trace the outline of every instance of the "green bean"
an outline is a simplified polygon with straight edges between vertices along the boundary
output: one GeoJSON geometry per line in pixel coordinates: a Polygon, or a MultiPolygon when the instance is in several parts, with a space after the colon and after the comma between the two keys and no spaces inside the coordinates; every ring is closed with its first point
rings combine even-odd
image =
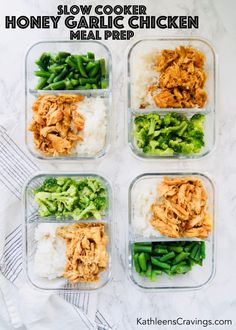
{"type": "Polygon", "coordinates": [[[88,62],[88,64],[86,66],[86,70],[89,71],[95,67],[95,62],[88,62]]]}
{"type": "Polygon", "coordinates": [[[167,274],[168,276],[172,275],[171,270],[169,269],[163,269],[163,272],[167,274]]]}
{"type": "Polygon", "coordinates": [[[69,52],[66,52],[60,51],[57,55],[56,57],[59,58],[66,58],[71,55],[69,52]]]}
{"type": "Polygon", "coordinates": [[[206,246],[204,241],[202,241],[201,244],[200,251],[201,251],[200,255],[201,253],[201,258],[204,259],[205,259],[206,255],[206,246]]]}
{"type": "Polygon", "coordinates": [[[35,61],[36,65],[38,65],[41,69],[46,71],[47,70],[51,60],[51,55],[48,53],[44,53],[46,52],[42,53],[39,59],[35,61]]]}
{"type": "Polygon", "coordinates": [[[91,89],[92,88],[91,84],[87,83],[86,84],[85,86],[87,90],[91,89]]]}
{"type": "Polygon", "coordinates": [[[106,76],[106,72],[105,59],[103,58],[102,57],[99,61],[101,73],[101,74],[104,78],[106,76]]]}
{"type": "Polygon", "coordinates": [[[87,53],[87,57],[90,59],[94,59],[95,57],[94,53],[89,51],[87,53]]]}
{"type": "Polygon", "coordinates": [[[140,267],[142,270],[143,271],[145,271],[146,273],[147,268],[147,264],[145,254],[143,251],[140,255],[139,253],[138,259],[140,267]]]}
{"type": "Polygon", "coordinates": [[[78,70],[78,67],[77,60],[75,56],[71,55],[72,56],[67,57],[65,61],[70,67],[76,70],[77,68],[78,70]]]}
{"type": "Polygon", "coordinates": [[[74,73],[73,75],[74,79],[78,80],[80,76],[79,73],[74,73]]]}
{"type": "Polygon", "coordinates": [[[161,275],[162,274],[162,270],[157,269],[153,269],[152,272],[155,272],[156,275],[161,275]]]}
{"type": "Polygon", "coordinates": [[[193,259],[195,259],[195,256],[198,250],[198,243],[195,243],[195,244],[192,250],[191,249],[190,257],[193,259]]]}
{"type": "Polygon", "coordinates": [[[152,252],[152,246],[140,245],[142,244],[136,245],[134,243],[133,248],[133,250],[136,252],[148,252],[148,253],[152,252]]]}
{"type": "Polygon", "coordinates": [[[149,261],[147,265],[146,277],[151,278],[152,272],[152,265],[149,261]]]}
{"type": "Polygon", "coordinates": [[[96,84],[92,84],[92,89],[98,89],[98,86],[96,84]]]}
{"type": "Polygon", "coordinates": [[[67,75],[69,70],[68,71],[68,67],[64,67],[64,68],[53,80],[54,84],[55,83],[64,79],[67,75]]]}
{"type": "Polygon", "coordinates": [[[64,80],[65,84],[65,89],[70,90],[74,89],[73,88],[73,86],[70,79],[68,78],[67,78],[64,80]]]}
{"type": "Polygon", "coordinates": [[[87,83],[92,84],[97,82],[97,79],[95,78],[79,78],[80,84],[83,85],[87,83]]]}
{"type": "Polygon", "coordinates": [[[94,77],[96,76],[100,68],[99,64],[100,63],[96,61],[95,63],[94,61],[94,68],[92,68],[89,72],[89,77],[93,78],[94,77]]]}
{"type": "Polygon", "coordinates": [[[73,75],[73,71],[69,71],[69,72],[66,78],[73,79],[74,73],[73,75]]]}
{"type": "Polygon", "coordinates": [[[170,252],[161,257],[160,260],[161,262],[165,262],[169,260],[174,258],[175,257],[175,253],[173,252],[174,251],[170,252]]]}
{"type": "Polygon", "coordinates": [[[141,277],[145,277],[145,275],[146,273],[142,271],[139,273],[141,277]]]}
{"type": "Polygon", "coordinates": [[[108,83],[106,79],[101,79],[101,87],[102,89],[106,89],[108,87],[108,83]]]}
{"type": "Polygon", "coordinates": [[[50,75],[50,73],[45,71],[35,71],[34,74],[39,77],[48,78],[50,75]]]}
{"type": "Polygon", "coordinates": [[[191,266],[185,265],[178,265],[176,271],[177,274],[183,274],[189,272],[191,270],[191,266]]]}
{"type": "Polygon", "coordinates": [[[140,267],[138,259],[139,255],[140,254],[135,254],[133,260],[134,258],[134,263],[135,269],[139,274],[141,270],[140,267]]]}
{"type": "Polygon", "coordinates": [[[156,275],[157,275],[155,271],[152,271],[151,274],[150,278],[152,282],[155,282],[156,280],[156,275]]]}
{"type": "Polygon", "coordinates": [[[199,245],[198,244],[198,248],[196,253],[194,257],[194,259],[195,261],[199,261],[201,257],[201,246],[199,245]]]}
{"type": "MultiPolygon", "coordinates": [[[[47,89],[56,90],[63,90],[65,87],[65,81],[63,80],[61,81],[57,81],[59,82],[52,83],[47,86],[47,89]]],[[[44,89],[46,89],[45,87],[44,89]]]]}
{"type": "Polygon", "coordinates": [[[85,69],[83,65],[83,59],[81,55],[77,55],[79,56],[76,56],[77,60],[78,68],[82,76],[86,78],[88,77],[85,69]]]}
{"type": "Polygon", "coordinates": [[[162,262],[155,257],[151,257],[151,260],[152,264],[164,269],[170,269],[170,265],[166,263],[162,262]]]}
{"type": "Polygon", "coordinates": [[[153,252],[157,254],[167,254],[168,252],[168,250],[161,247],[158,247],[154,248],[153,252]]]}
{"type": "Polygon", "coordinates": [[[36,87],[36,90],[40,90],[44,88],[47,84],[47,78],[40,78],[40,79],[36,87]]]}
{"type": "Polygon", "coordinates": [[[55,73],[51,73],[51,74],[47,81],[48,84],[51,84],[56,76],[57,76],[57,73],[53,72],[55,73]]]}
{"type": "Polygon", "coordinates": [[[86,63],[90,62],[92,60],[88,58],[87,55],[81,55],[83,63],[85,62],[86,63]]]}
{"type": "Polygon", "coordinates": [[[184,249],[185,251],[186,252],[190,252],[193,247],[195,244],[195,242],[190,242],[187,246],[186,245],[184,249]]]}
{"type": "Polygon", "coordinates": [[[74,88],[76,86],[79,85],[79,80],[73,79],[71,79],[71,83],[74,88]]]}
{"type": "Polygon", "coordinates": [[[56,64],[51,65],[49,68],[49,72],[55,73],[59,74],[58,73],[64,69],[66,65],[65,64],[59,65],[55,63],[56,64]]]}
{"type": "Polygon", "coordinates": [[[169,249],[169,251],[173,251],[177,253],[181,253],[183,251],[183,247],[181,246],[170,246],[169,249]]]}
{"type": "Polygon", "coordinates": [[[177,255],[173,261],[173,264],[176,264],[186,259],[190,254],[191,253],[185,252],[181,252],[181,253],[177,255]]]}
{"type": "Polygon", "coordinates": [[[172,266],[171,269],[171,273],[174,274],[176,273],[176,270],[178,266],[182,266],[187,264],[186,263],[184,260],[183,262],[181,262],[177,264],[172,266]]]}

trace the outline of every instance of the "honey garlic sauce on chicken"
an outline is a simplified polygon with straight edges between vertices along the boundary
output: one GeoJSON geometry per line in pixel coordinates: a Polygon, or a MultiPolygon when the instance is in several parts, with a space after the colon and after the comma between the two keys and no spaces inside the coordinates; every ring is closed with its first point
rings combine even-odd
{"type": "MultiPolygon", "coordinates": [[[[160,74],[158,87],[154,88],[158,93],[154,96],[154,100],[157,106],[161,108],[182,108],[204,107],[207,100],[207,94],[204,89],[207,75],[204,69],[205,55],[198,50],[192,47],[181,46],[173,50],[163,49],[157,57],[156,65],[156,69],[160,74]]],[[[149,89],[153,87],[150,85],[149,89]]]]}
{"type": "Polygon", "coordinates": [[[207,209],[207,193],[200,179],[193,176],[187,176],[185,177],[181,177],[171,178],[165,177],[157,189],[158,193],[158,197],[151,207],[152,216],[151,221],[152,226],[163,235],[175,238],[184,237],[193,237],[206,238],[211,230],[212,228],[212,221],[207,209]]]}
{"type": "Polygon", "coordinates": [[[35,147],[41,151],[44,155],[48,156],[52,155],[54,156],[71,154],[77,142],[81,141],[84,139],[77,134],[84,129],[84,123],[85,123],[83,115],[78,112],[76,104],[84,100],[84,96],[80,95],[66,94],[57,95],[42,95],[37,98],[32,107],[33,115],[33,119],[27,129],[33,133],[35,147]]]}
{"type": "Polygon", "coordinates": [[[74,224],[63,227],[59,227],[57,230],[57,235],[63,238],[66,243],[66,254],[67,260],[63,276],[68,279],[70,283],[75,284],[79,282],[93,282],[99,280],[99,273],[105,270],[108,264],[108,253],[106,247],[108,242],[108,238],[105,232],[105,228],[103,224],[88,223],[90,224],[74,224]]]}

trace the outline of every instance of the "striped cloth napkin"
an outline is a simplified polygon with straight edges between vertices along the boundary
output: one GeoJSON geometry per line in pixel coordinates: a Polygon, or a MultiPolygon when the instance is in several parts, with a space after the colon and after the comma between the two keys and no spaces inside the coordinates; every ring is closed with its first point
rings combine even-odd
{"type": "MultiPolygon", "coordinates": [[[[22,188],[26,180],[33,174],[39,170],[38,166],[17,144],[9,135],[5,127],[0,126],[0,215],[1,219],[0,226],[0,310],[6,310],[6,318],[12,324],[9,328],[37,330],[50,327],[50,330],[64,328],[68,330],[73,329],[112,329],[112,328],[100,311],[96,309],[97,301],[97,294],[59,292],[55,295],[48,293],[39,292],[29,287],[26,283],[23,275],[22,236],[22,214],[21,210],[22,188]]],[[[8,329],[6,324],[2,325],[0,320],[0,328],[8,329]]]]}

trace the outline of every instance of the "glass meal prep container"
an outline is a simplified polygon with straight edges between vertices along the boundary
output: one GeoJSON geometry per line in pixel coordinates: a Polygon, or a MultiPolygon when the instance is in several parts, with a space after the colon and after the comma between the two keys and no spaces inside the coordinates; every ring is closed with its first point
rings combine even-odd
{"type": "Polygon", "coordinates": [[[24,188],[24,214],[23,229],[24,237],[23,241],[24,263],[24,267],[25,275],[30,285],[35,288],[47,291],[49,290],[70,291],[91,291],[99,289],[105,286],[111,278],[112,262],[112,232],[113,202],[112,189],[110,183],[103,177],[99,175],[91,173],[66,173],[60,172],[56,174],[52,172],[45,173],[39,173],[29,179],[24,188]],[[54,223],[62,226],[77,223],[101,223],[105,225],[105,231],[108,237],[107,251],[109,256],[107,269],[99,273],[99,280],[95,282],[80,282],[76,284],[70,284],[64,277],[58,277],[54,279],[43,278],[37,275],[34,270],[34,261],[37,245],[37,243],[34,237],[36,226],[43,223],[48,224],[54,223]],[[72,177],[76,179],[91,177],[101,180],[105,187],[108,200],[108,205],[101,220],[96,220],[94,217],[86,220],[79,220],[77,221],[70,218],[64,218],[58,219],[54,216],[46,217],[41,217],[38,213],[38,206],[34,199],[34,195],[33,190],[42,184],[44,180],[49,177],[72,177]]]}
{"type": "Polygon", "coordinates": [[[214,148],[215,142],[215,136],[216,96],[217,60],[215,51],[211,44],[206,40],[195,37],[167,37],[163,38],[143,39],[134,43],[128,51],[127,60],[127,111],[126,115],[127,135],[128,144],[130,149],[134,155],[142,159],[193,159],[200,158],[208,154],[214,148]],[[160,108],[151,106],[141,110],[138,106],[137,97],[147,85],[137,88],[137,82],[142,84],[142,79],[138,76],[137,69],[140,58],[143,54],[147,54],[153,52],[159,52],[164,49],[174,49],[182,45],[185,46],[192,46],[205,54],[205,63],[204,68],[207,74],[207,78],[205,88],[208,98],[204,108],[160,108]],[[138,148],[133,132],[135,127],[134,120],[137,115],[149,113],[157,113],[162,116],[169,112],[186,115],[188,119],[197,113],[205,115],[204,129],[205,145],[199,153],[185,154],[187,155],[177,154],[164,156],[152,155],[144,153],[142,149],[138,148]]]}
{"type": "Polygon", "coordinates": [[[111,53],[108,47],[97,41],[44,41],[33,44],[26,53],[25,62],[25,143],[30,153],[39,160],[59,161],[80,160],[94,160],[106,155],[111,144],[112,134],[112,64],[111,53]],[[46,95],[71,94],[79,94],[89,98],[94,97],[101,97],[104,101],[106,108],[106,118],[107,122],[106,129],[106,135],[103,148],[92,153],[85,152],[78,154],[74,153],[70,155],[60,156],[44,156],[40,151],[35,148],[33,140],[33,133],[28,131],[27,128],[32,119],[32,105],[37,98],[42,94],[46,95]],[[38,70],[35,61],[39,58],[42,53],[47,52],[54,54],[61,52],[69,52],[76,55],[85,54],[89,51],[95,53],[95,59],[104,58],[106,65],[106,77],[108,84],[106,89],[97,89],[81,90],[77,89],[73,90],[36,90],[35,87],[37,84],[39,77],[34,76],[34,71],[38,70]]]}
{"type": "MultiPolygon", "coordinates": [[[[143,174],[135,178],[132,182],[129,188],[129,213],[128,246],[128,251],[127,260],[129,280],[139,288],[149,292],[172,290],[188,290],[199,289],[210,282],[213,279],[215,271],[215,190],[213,182],[205,175],[200,173],[172,173],[153,173],[143,174]],[[156,186],[161,183],[164,176],[167,176],[172,178],[188,176],[190,175],[199,178],[202,182],[208,194],[208,209],[213,221],[213,228],[212,230],[206,239],[190,238],[172,238],[162,235],[153,229],[145,236],[135,228],[135,217],[134,206],[137,201],[137,192],[140,187],[144,189],[152,184],[156,186]],[[179,242],[182,241],[204,241],[206,245],[206,255],[202,266],[194,265],[188,273],[170,276],[164,273],[156,276],[156,280],[154,281],[141,276],[136,272],[133,258],[132,247],[134,243],[149,242],[179,242]]],[[[151,228],[151,225],[146,224],[146,228],[151,228]]]]}

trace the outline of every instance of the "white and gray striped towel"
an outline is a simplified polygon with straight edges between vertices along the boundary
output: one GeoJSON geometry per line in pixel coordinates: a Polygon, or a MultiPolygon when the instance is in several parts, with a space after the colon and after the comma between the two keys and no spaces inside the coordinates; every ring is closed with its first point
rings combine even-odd
{"type": "MultiPolygon", "coordinates": [[[[0,268],[1,272],[0,283],[0,308],[2,311],[1,298],[8,315],[8,319],[12,327],[20,329],[33,329],[31,330],[47,329],[50,324],[50,330],[59,329],[90,329],[94,328],[101,329],[113,329],[105,318],[96,308],[96,294],[80,293],[65,293],[60,292],[56,295],[42,293],[30,288],[25,282],[22,270],[23,265],[22,248],[22,215],[21,208],[22,188],[26,180],[33,174],[39,170],[38,166],[17,144],[9,135],[7,131],[4,127],[0,126],[0,215],[1,219],[0,224],[0,268]]],[[[0,330],[2,328],[0,318],[0,330]]],[[[6,324],[3,329],[7,329],[6,324]]]]}

